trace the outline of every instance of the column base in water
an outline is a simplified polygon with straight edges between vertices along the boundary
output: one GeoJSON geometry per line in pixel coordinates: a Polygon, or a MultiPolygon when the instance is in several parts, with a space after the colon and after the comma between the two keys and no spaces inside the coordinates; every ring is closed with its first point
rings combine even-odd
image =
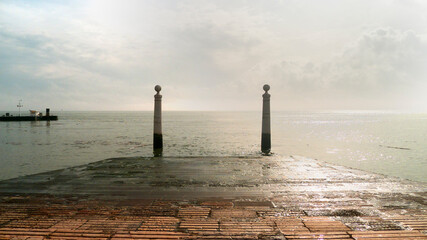
{"type": "Polygon", "coordinates": [[[163,143],[162,134],[154,134],[153,137],[153,153],[155,157],[162,156],[163,148],[163,143]]]}
{"type": "Polygon", "coordinates": [[[271,150],[271,134],[266,133],[262,133],[261,145],[261,149],[262,153],[267,154],[269,154],[271,150]]]}

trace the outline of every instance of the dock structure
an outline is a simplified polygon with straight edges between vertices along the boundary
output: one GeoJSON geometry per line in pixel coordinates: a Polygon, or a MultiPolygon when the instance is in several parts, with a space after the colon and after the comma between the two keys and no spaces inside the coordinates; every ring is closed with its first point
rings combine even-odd
{"type": "MultiPolygon", "coordinates": [[[[21,115],[20,111],[18,116],[14,116],[9,113],[4,114],[6,115],[0,116],[0,121],[56,121],[58,120],[58,116],[52,115],[50,115],[50,109],[48,108],[46,108],[46,113],[43,117],[43,115],[33,114],[30,116],[21,116],[21,115]]],[[[22,107],[21,102],[18,106],[22,107]]]]}
{"type": "Polygon", "coordinates": [[[58,116],[35,116],[37,117],[31,116],[0,116],[0,121],[56,121],[58,120],[58,116]]]}
{"type": "Polygon", "coordinates": [[[334,165],[307,158],[270,156],[265,162],[262,157],[247,158],[229,157],[180,158],[174,157],[150,158],[123,158],[109,159],[81,166],[6,180],[0,182],[0,239],[295,239],[327,239],[394,240],[403,239],[416,240],[427,239],[427,229],[426,184],[399,179],[334,165]]]}

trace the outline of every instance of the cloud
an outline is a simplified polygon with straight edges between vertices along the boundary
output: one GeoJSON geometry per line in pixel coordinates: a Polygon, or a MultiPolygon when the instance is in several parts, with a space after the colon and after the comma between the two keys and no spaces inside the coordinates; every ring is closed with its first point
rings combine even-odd
{"type": "MultiPolygon", "coordinates": [[[[41,16],[51,17],[56,15],[61,23],[62,32],[52,28],[52,23],[47,23],[44,18],[34,20],[26,6],[7,6],[0,9],[5,16],[17,14],[16,22],[32,20],[36,27],[44,30],[36,30],[32,28],[10,27],[14,24],[4,24],[0,31],[0,78],[2,101],[0,105],[0,109],[9,109],[17,99],[23,98],[27,103],[38,107],[49,105],[53,108],[62,109],[97,109],[102,108],[107,109],[125,107],[131,108],[144,107],[148,108],[149,104],[134,104],[134,97],[142,87],[135,84],[136,77],[144,76],[142,68],[138,68],[139,74],[135,74],[135,66],[132,62],[131,45],[118,37],[106,36],[104,31],[91,31],[87,29],[96,29],[96,24],[84,24],[76,18],[64,19],[60,16],[64,13],[55,8],[54,14],[46,13],[52,8],[34,10],[39,12],[41,16]]],[[[0,23],[9,22],[9,18],[2,19],[0,23]]]]}
{"type": "Polygon", "coordinates": [[[258,110],[263,84],[270,83],[276,110],[297,109],[403,109],[408,108],[427,109],[425,95],[420,89],[426,89],[426,38],[427,20],[423,13],[426,5],[416,1],[406,7],[399,2],[364,1],[343,3],[335,1],[318,2],[292,1],[257,2],[247,1],[182,1],[178,2],[128,1],[124,3],[116,1],[83,1],[79,3],[50,1],[41,3],[4,1],[0,6],[0,109],[10,109],[20,97],[37,106],[54,105],[58,108],[67,110],[152,110],[153,85],[162,84],[166,110],[258,110]],[[365,9],[371,9],[368,15],[365,9]]]}
{"type": "Polygon", "coordinates": [[[401,31],[390,29],[377,29],[366,34],[358,41],[356,46],[349,48],[340,58],[340,67],[344,72],[350,72],[349,76],[340,75],[336,80],[336,84],[345,90],[355,90],[355,86],[364,92],[380,91],[398,91],[408,87],[413,87],[425,81],[427,71],[425,67],[427,60],[427,42],[412,31],[401,31]]]}
{"type": "Polygon", "coordinates": [[[356,106],[364,109],[379,108],[391,109],[405,107],[403,102],[410,100],[418,103],[418,107],[423,107],[425,100],[423,95],[418,94],[414,97],[413,91],[422,88],[427,89],[427,70],[424,65],[427,61],[427,41],[411,31],[403,31],[387,28],[380,28],[366,32],[356,41],[348,46],[333,58],[315,62],[309,61],[292,61],[285,58],[261,63],[254,67],[243,81],[248,78],[259,85],[263,82],[257,79],[270,79],[271,84],[282,91],[285,99],[291,105],[300,101],[304,102],[314,108],[318,107],[327,108],[345,107],[350,108],[356,106]]]}

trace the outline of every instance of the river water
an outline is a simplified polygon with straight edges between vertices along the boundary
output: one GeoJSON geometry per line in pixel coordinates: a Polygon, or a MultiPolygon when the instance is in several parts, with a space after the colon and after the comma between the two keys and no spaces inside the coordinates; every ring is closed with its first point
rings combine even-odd
{"type": "MultiPolygon", "coordinates": [[[[427,114],[411,114],[383,112],[272,112],[272,150],[274,154],[283,156],[296,155],[309,157],[336,164],[412,180],[427,182],[427,114]]],[[[77,112],[53,111],[50,113],[59,116],[59,121],[45,122],[0,122],[0,179],[5,179],[78,165],[114,157],[141,156],[152,156],[152,138],[153,112],[77,112]]],[[[164,156],[252,156],[260,154],[261,112],[167,112],[163,113],[164,156]]]]}

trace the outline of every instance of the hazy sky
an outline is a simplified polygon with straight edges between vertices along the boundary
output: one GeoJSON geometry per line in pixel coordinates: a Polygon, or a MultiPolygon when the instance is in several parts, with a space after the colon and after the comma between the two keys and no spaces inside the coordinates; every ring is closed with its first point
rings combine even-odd
{"type": "Polygon", "coordinates": [[[0,110],[15,110],[19,99],[23,99],[24,108],[62,110],[153,110],[154,85],[159,84],[163,87],[163,108],[167,110],[260,110],[264,83],[271,84],[272,110],[288,110],[335,109],[427,111],[427,1],[406,0],[338,0],[306,1],[302,0],[192,1],[133,0],[63,1],[14,1],[0,0],[0,110]]]}

